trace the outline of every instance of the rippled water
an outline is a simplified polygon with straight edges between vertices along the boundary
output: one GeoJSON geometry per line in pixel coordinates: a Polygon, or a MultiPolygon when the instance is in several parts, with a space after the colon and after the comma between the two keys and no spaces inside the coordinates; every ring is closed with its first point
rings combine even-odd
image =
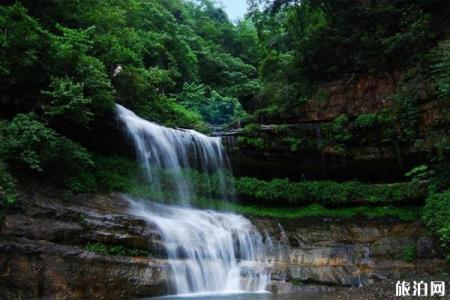
{"type": "Polygon", "coordinates": [[[330,293],[293,294],[282,294],[280,295],[268,293],[246,293],[230,294],[217,293],[213,294],[194,294],[185,296],[181,295],[175,296],[168,296],[153,298],[143,298],[150,300],[150,299],[155,300],[155,299],[162,300],[184,300],[182,299],[191,300],[189,299],[196,300],[323,300],[337,300],[337,297],[330,293]]]}

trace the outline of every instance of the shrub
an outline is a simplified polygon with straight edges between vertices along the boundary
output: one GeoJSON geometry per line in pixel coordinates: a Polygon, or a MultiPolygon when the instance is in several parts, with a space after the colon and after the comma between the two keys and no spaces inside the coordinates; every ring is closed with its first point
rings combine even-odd
{"type": "Polygon", "coordinates": [[[246,135],[250,136],[254,136],[257,135],[261,128],[262,127],[258,124],[253,123],[245,126],[242,130],[242,132],[246,135]]]}
{"type": "Polygon", "coordinates": [[[263,150],[265,146],[265,142],[263,138],[257,137],[245,137],[239,136],[238,139],[239,145],[243,147],[251,147],[256,149],[263,150]]]}
{"type": "Polygon", "coordinates": [[[450,40],[446,40],[440,43],[431,53],[431,58],[432,62],[431,69],[432,77],[431,77],[433,85],[434,93],[439,97],[437,98],[448,100],[450,93],[450,40]]]}
{"type": "MultiPolygon", "coordinates": [[[[8,172],[6,164],[0,160],[0,200],[3,198],[5,203],[7,204],[11,204],[15,202],[17,197],[15,189],[15,185],[16,181],[15,180],[8,172]]],[[[0,207],[2,203],[0,201],[0,205],[0,207]]]]}
{"type": "Polygon", "coordinates": [[[63,117],[81,125],[86,126],[93,119],[93,114],[89,109],[92,99],[88,97],[84,97],[83,93],[84,85],[80,83],[74,82],[68,78],[52,78],[52,82],[50,85],[50,90],[41,92],[49,99],[47,104],[43,105],[44,114],[50,118],[63,117]]]}
{"type": "Polygon", "coordinates": [[[31,171],[44,177],[59,185],[71,188],[70,182],[80,173],[88,169],[94,165],[90,155],[87,150],[76,143],[60,135],[40,121],[32,114],[19,114],[10,122],[4,122],[0,124],[0,135],[2,138],[2,143],[0,146],[0,157],[11,163],[16,167],[31,171]]]}
{"type": "Polygon", "coordinates": [[[440,240],[442,246],[449,250],[450,250],[450,189],[440,193],[433,193],[426,199],[426,203],[423,215],[423,219],[430,231],[437,236],[440,240]]]}
{"type": "Polygon", "coordinates": [[[345,182],[341,183],[330,181],[316,181],[290,182],[286,179],[274,179],[271,181],[264,181],[253,178],[243,177],[235,180],[236,184],[236,190],[242,201],[263,205],[291,205],[302,206],[316,203],[329,207],[358,204],[385,205],[407,205],[418,203],[424,199],[426,191],[425,186],[419,183],[375,184],[368,184],[357,182],[345,182]]]}
{"type": "Polygon", "coordinates": [[[298,151],[301,144],[301,139],[293,137],[286,137],[288,138],[283,138],[283,143],[284,143],[289,147],[290,151],[294,152],[298,151]]]}
{"type": "Polygon", "coordinates": [[[377,115],[375,114],[360,114],[355,120],[355,126],[361,128],[370,128],[376,125],[377,121],[377,115]]]}
{"type": "Polygon", "coordinates": [[[417,249],[415,245],[411,244],[406,246],[405,246],[402,251],[402,259],[406,262],[412,262],[416,259],[417,255],[417,249]]]}

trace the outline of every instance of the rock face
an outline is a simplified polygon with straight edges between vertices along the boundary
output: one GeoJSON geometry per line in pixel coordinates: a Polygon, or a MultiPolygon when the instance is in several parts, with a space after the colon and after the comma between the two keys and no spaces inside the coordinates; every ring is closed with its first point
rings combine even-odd
{"type": "Polygon", "coordinates": [[[79,196],[64,200],[64,194],[49,190],[29,193],[21,196],[23,202],[17,209],[6,211],[1,220],[0,247],[0,299],[126,299],[141,296],[157,296],[167,294],[168,288],[166,261],[154,258],[101,255],[85,250],[86,244],[97,242],[147,250],[157,254],[158,236],[144,221],[136,219],[126,214],[126,204],[119,197],[112,195],[79,196]],[[148,242],[155,241],[155,245],[148,242]]]}
{"type": "MultiPolygon", "coordinates": [[[[170,291],[170,273],[161,239],[156,229],[142,220],[127,213],[127,202],[117,195],[87,195],[71,196],[55,190],[29,187],[27,192],[22,193],[17,207],[2,211],[0,225],[0,299],[125,299],[164,295],[170,291]],[[95,242],[147,251],[151,255],[142,257],[104,255],[86,250],[86,244],[95,242]]],[[[275,293],[289,293],[305,291],[325,291],[338,286],[352,286],[365,285],[381,279],[398,277],[401,273],[410,271],[437,272],[444,262],[435,258],[440,255],[434,247],[433,241],[426,237],[420,223],[407,223],[394,220],[338,220],[334,219],[280,220],[253,218],[252,221],[261,233],[265,234],[269,251],[267,267],[271,269],[271,282],[268,288],[275,293]],[[417,259],[412,262],[404,262],[403,257],[406,246],[417,248],[417,259]]]]}
{"type": "Polygon", "coordinates": [[[351,117],[354,117],[364,113],[372,113],[392,105],[390,97],[394,92],[397,86],[402,77],[401,73],[396,72],[379,76],[364,76],[356,79],[352,78],[344,80],[339,80],[322,85],[312,99],[303,106],[296,110],[294,108],[289,112],[279,118],[275,118],[268,120],[262,120],[274,123],[291,123],[295,124],[312,122],[316,123],[330,121],[342,114],[346,114],[351,117]]]}
{"type": "Polygon", "coordinates": [[[342,220],[326,219],[294,220],[287,221],[267,219],[252,219],[253,223],[263,232],[272,237],[273,251],[272,249],[271,279],[270,290],[277,293],[289,293],[301,291],[326,291],[338,286],[356,287],[368,285],[380,280],[398,278],[403,274],[414,272],[431,274],[439,272],[445,268],[445,261],[436,258],[439,254],[431,239],[426,236],[420,222],[409,223],[390,219],[378,219],[342,220]],[[411,260],[405,261],[408,249],[413,249],[414,255],[411,260]]]}
{"type": "Polygon", "coordinates": [[[438,101],[428,96],[426,83],[419,89],[423,94],[418,96],[417,111],[417,126],[414,124],[415,138],[422,141],[420,146],[402,136],[401,125],[389,111],[397,110],[392,97],[402,76],[395,73],[377,77],[369,76],[349,81],[335,81],[320,87],[315,96],[306,103],[298,107],[294,107],[283,113],[278,112],[268,113],[259,117],[258,124],[265,124],[218,134],[227,138],[229,148],[237,150],[234,155],[235,169],[239,170],[239,175],[269,179],[275,177],[288,177],[295,180],[303,178],[318,179],[351,180],[355,178],[370,181],[395,181],[401,179],[403,175],[414,167],[425,162],[427,155],[434,151],[440,139],[449,129],[444,125],[450,117],[450,106],[447,101],[438,101]]]}

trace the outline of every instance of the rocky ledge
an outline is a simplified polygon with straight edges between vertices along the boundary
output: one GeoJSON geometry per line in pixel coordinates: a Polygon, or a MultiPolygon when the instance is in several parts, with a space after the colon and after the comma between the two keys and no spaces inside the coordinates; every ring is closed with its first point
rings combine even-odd
{"type": "Polygon", "coordinates": [[[364,287],[380,281],[400,278],[406,274],[439,274],[447,267],[445,261],[437,257],[443,257],[435,242],[427,236],[420,222],[403,222],[395,219],[385,218],[370,219],[366,218],[352,219],[339,219],[319,218],[321,219],[294,220],[252,219],[260,231],[272,237],[273,253],[271,268],[271,283],[269,288],[272,292],[281,293],[289,293],[305,291],[327,291],[340,287],[364,287]]]}
{"type": "MultiPolygon", "coordinates": [[[[150,224],[127,213],[128,203],[118,195],[81,195],[75,196],[51,189],[27,187],[27,192],[21,192],[17,206],[2,210],[0,220],[0,299],[124,299],[164,295],[169,291],[169,269],[158,231],[150,224]],[[87,246],[97,244],[107,245],[134,251],[120,251],[115,255],[100,254],[87,246]]],[[[396,278],[408,272],[438,273],[445,267],[445,262],[439,258],[439,252],[431,239],[427,237],[420,222],[408,223],[390,219],[377,219],[339,220],[333,219],[281,220],[252,218],[252,222],[266,237],[266,243],[271,244],[268,265],[272,272],[269,289],[276,293],[289,293],[306,291],[325,291],[339,287],[363,286],[388,278],[396,278]],[[412,248],[414,253],[413,257],[405,257],[412,248]]]]}
{"type": "Polygon", "coordinates": [[[32,191],[22,195],[17,207],[4,212],[1,218],[0,241],[0,299],[125,299],[143,296],[157,296],[167,294],[167,264],[165,260],[156,258],[152,255],[139,257],[102,255],[86,250],[86,245],[98,243],[110,245],[119,245],[125,249],[140,249],[146,251],[152,248],[155,254],[158,247],[156,231],[142,220],[136,219],[126,213],[126,203],[117,195],[85,195],[72,197],[51,189],[37,191],[32,191]]]}

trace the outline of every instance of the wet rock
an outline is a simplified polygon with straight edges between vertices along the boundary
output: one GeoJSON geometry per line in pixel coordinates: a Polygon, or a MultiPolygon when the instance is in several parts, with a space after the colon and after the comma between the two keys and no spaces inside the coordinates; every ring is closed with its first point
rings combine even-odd
{"type": "Polygon", "coordinates": [[[157,258],[165,256],[159,235],[156,229],[142,220],[137,219],[127,213],[127,203],[115,195],[81,195],[68,199],[60,199],[62,194],[53,189],[42,188],[41,190],[21,193],[20,205],[6,213],[0,225],[0,299],[126,299],[143,296],[158,296],[167,294],[169,285],[167,260],[157,258]],[[149,251],[156,258],[101,255],[85,250],[87,243],[102,243],[149,251]]]}
{"type": "Polygon", "coordinates": [[[402,256],[403,248],[412,245],[421,244],[432,253],[437,253],[437,243],[425,236],[421,222],[404,222],[391,219],[356,220],[342,220],[334,219],[331,223],[316,219],[293,220],[289,221],[256,218],[251,220],[261,232],[267,232],[272,238],[272,243],[277,245],[271,253],[271,289],[281,291],[292,290],[291,285],[310,285],[330,287],[351,287],[366,286],[390,278],[400,278],[403,274],[411,272],[428,273],[439,273],[445,268],[446,262],[435,255],[431,259],[424,259],[418,246],[418,259],[413,262],[405,262],[402,256]],[[284,227],[283,234],[279,233],[284,227]]]}
{"type": "Polygon", "coordinates": [[[77,247],[61,245],[45,241],[31,240],[23,238],[3,240],[0,243],[0,271],[0,299],[39,299],[43,298],[60,299],[124,299],[139,296],[155,296],[167,294],[167,284],[166,263],[147,258],[139,258],[115,256],[105,256],[85,251],[77,247]]]}
{"type": "MultiPolygon", "coordinates": [[[[0,299],[126,299],[143,296],[155,296],[168,294],[171,278],[163,242],[155,226],[127,213],[127,202],[117,195],[81,195],[61,198],[62,192],[42,187],[20,193],[19,205],[5,212],[0,224],[0,299]],[[151,257],[110,256],[100,255],[86,250],[86,244],[96,242],[144,250],[151,253],[151,257]]],[[[397,278],[408,272],[436,273],[446,267],[445,261],[439,258],[439,250],[434,242],[424,234],[423,225],[419,222],[404,222],[393,219],[343,219],[321,218],[290,220],[279,220],[268,218],[250,218],[256,229],[270,237],[271,247],[268,246],[267,265],[271,273],[268,289],[277,293],[323,292],[342,287],[366,286],[386,279],[397,278]],[[401,251],[408,245],[416,245],[418,259],[412,262],[404,262],[401,257],[401,251]]],[[[244,281],[253,270],[249,267],[241,275],[244,281]]]]}

